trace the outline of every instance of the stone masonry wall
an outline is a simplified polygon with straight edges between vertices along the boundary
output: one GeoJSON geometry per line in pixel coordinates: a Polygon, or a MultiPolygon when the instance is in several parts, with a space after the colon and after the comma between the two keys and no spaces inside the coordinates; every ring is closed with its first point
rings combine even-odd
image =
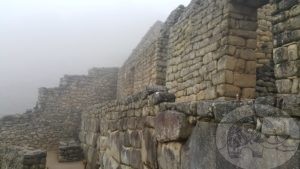
{"type": "Polygon", "coordinates": [[[118,80],[118,97],[125,97],[131,95],[140,91],[147,86],[156,85],[163,85],[165,80],[165,74],[163,71],[165,68],[165,61],[162,56],[165,52],[163,41],[160,36],[160,32],[162,28],[163,23],[158,20],[151,28],[141,41],[128,59],[120,69],[118,80]]]}
{"type": "MultiPolygon", "coordinates": [[[[274,97],[268,97],[247,101],[201,101],[180,103],[174,102],[174,96],[164,91],[147,90],[130,97],[125,100],[121,100],[93,106],[83,114],[81,127],[80,138],[88,164],[87,169],[194,169],[198,168],[217,169],[235,169],[238,167],[228,162],[231,160],[224,160],[228,156],[222,154],[220,147],[229,146],[235,146],[241,144],[241,148],[237,147],[231,149],[235,151],[247,146],[255,153],[261,154],[262,160],[253,160],[250,165],[260,168],[273,168],[279,166],[277,169],[293,168],[299,168],[300,152],[295,145],[299,142],[299,119],[289,117],[285,114],[280,114],[281,110],[274,107],[277,101],[274,97]],[[267,146],[269,140],[263,140],[267,135],[272,141],[272,136],[276,136],[280,132],[284,135],[289,135],[288,139],[283,142],[285,147],[281,148],[276,146],[279,150],[270,148],[264,149],[259,149],[262,145],[267,146]],[[251,134],[256,137],[248,137],[246,133],[234,133],[238,136],[227,134],[233,132],[231,127],[240,124],[239,119],[242,119],[242,124],[251,128],[256,132],[251,134]],[[285,154],[285,148],[293,148],[292,154],[285,154]],[[232,145],[225,139],[235,139],[237,144],[232,145]],[[284,161],[283,155],[292,159],[284,161]],[[277,123],[279,117],[284,123],[277,123]],[[284,127],[286,122],[290,124],[284,127]],[[249,139],[246,142],[242,139],[249,139]]],[[[236,158],[236,165],[243,165],[244,168],[250,168],[242,158],[236,158]]],[[[299,117],[300,115],[298,111],[292,111],[299,117]]],[[[288,106],[283,109],[287,110],[293,107],[288,106]]],[[[227,147],[229,151],[232,147],[227,147]]],[[[249,157],[245,160],[249,162],[249,157]]]]}
{"type": "Polygon", "coordinates": [[[61,79],[59,87],[53,88],[41,88],[39,91],[39,95],[37,105],[33,110],[24,114],[5,117],[0,120],[0,143],[5,143],[9,145],[28,146],[36,148],[58,148],[58,144],[60,140],[67,141],[70,139],[74,139],[78,140],[78,135],[81,113],[86,107],[109,100],[116,99],[116,91],[118,68],[95,68],[90,70],[88,75],[84,76],[66,76],[61,79]]]}
{"type": "Polygon", "coordinates": [[[300,90],[299,86],[300,66],[300,44],[299,46],[300,38],[300,6],[298,1],[288,0],[290,1],[275,1],[276,9],[273,14],[274,20],[273,25],[274,43],[274,47],[273,56],[275,64],[275,68],[276,86],[279,94],[299,94],[300,90]]]}
{"type": "MultiPolygon", "coordinates": [[[[121,68],[107,68],[93,69],[85,76],[66,76],[61,79],[59,87],[53,88],[40,88],[38,104],[33,110],[21,115],[8,116],[0,119],[0,144],[50,149],[57,148],[59,141],[80,140],[88,169],[200,169],[273,168],[279,169],[300,168],[300,125],[299,66],[300,12],[299,2],[295,0],[275,0],[273,5],[267,5],[258,10],[258,6],[266,4],[266,0],[194,0],[186,7],[180,6],[172,12],[165,23],[157,22],[146,35],[121,68]],[[272,68],[272,51],[274,46],[273,57],[275,66],[272,68]],[[271,24],[274,37],[270,36],[271,24]],[[273,10],[273,19],[268,17],[273,10]],[[277,92],[274,87],[275,77],[277,92]],[[274,38],[274,44],[269,43],[274,38]]],[[[0,169],[5,168],[19,169],[19,167],[43,169],[44,156],[14,148],[0,148],[0,169]]],[[[64,148],[63,153],[72,156],[64,148]]]]}
{"type": "Polygon", "coordinates": [[[46,169],[46,154],[48,154],[44,151],[38,150],[34,150],[27,148],[16,147],[8,146],[2,146],[4,145],[0,146],[0,169],[46,169]]]}
{"type": "Polygon", "coordinates": [[[272,15],[271,15],[274,10],[275,6],[274,4],[268,4],[258,9],[258,17],[257,40],[257,44],[256,55],[257,59],[256,86],[256,95],[257,97],[262,96],[273,95],[277,93],[276,87],[275,84],[274,65],[273,58],[273,46],[272,23],[272,15]]]}
{"type": "Polygon", "coordinates": [[[238,94],[243,98],[254,98],[255,94],[256,71],[256,59],[254,50],[256,49],[256,25],[257,16],[255,7],[248,6],[247,3],[239,3],[234,1],[212,0],[207,0],[203,1],[195,0],[191,3],[180,17],[178,21],[171,29],[170,33],[167,69],[166,85],[171,93],[175,93],[177,101],[210,100],[220,98],[233,98],[238,94]]]}

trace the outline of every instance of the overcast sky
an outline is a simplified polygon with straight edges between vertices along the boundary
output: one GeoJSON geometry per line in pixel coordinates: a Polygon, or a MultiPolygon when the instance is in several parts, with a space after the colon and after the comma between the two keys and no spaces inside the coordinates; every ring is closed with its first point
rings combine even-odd
{"type": "Polygon", "coordinates": [[[129,55],[134,48],[153,23],[157,20],[165,20],[171,11],[181,4],[186,6],[190,0],[0,0],[0,115],[8,114],[23,113],[26,109],[34,107],[37,97],[37,89],[42,86],[51,87],[58,85],[59,78],[66,74],[85,74],[89,68],[94,67],[120,66],[129,55]]]}

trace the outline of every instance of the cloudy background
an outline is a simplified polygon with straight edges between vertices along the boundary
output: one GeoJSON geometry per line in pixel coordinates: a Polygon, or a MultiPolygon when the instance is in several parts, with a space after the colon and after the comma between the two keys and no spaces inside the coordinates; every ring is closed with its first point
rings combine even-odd
{"type": "Polygon", "coordinates": [[[37,89],[42,86],[51,87],[58,85],[59,78],[66,74],[86,74],[88,69],[93,67],[121,66],[130,53],[150,27],[157,20],[165,20],[171,11],[181,4],[187,5],[190,0],[0,0],[0,116],[8,114],[22,113],[27,109],[33,107],[37,98],[37,89]]]}

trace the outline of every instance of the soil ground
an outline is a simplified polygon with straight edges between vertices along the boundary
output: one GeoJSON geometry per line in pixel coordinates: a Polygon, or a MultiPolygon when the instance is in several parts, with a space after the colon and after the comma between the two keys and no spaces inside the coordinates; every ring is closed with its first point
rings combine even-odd
{"type": "Polygon", "coordinates": [[[60,163],[58,161],[57,156],[55,151],[50,151],[48,152],[47,153],[47,166],[48,168],[46,169],[84,169],[83,163],[81,161],[79,162],[60,163]]]}

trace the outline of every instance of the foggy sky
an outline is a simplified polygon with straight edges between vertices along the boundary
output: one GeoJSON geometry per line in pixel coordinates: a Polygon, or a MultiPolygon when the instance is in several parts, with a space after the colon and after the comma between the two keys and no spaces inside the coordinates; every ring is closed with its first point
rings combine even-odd
{"type": "Polygon", "coordinates": [[[37,98],[37,91],[39,87],[53,87],[58,85],[59,78],[66,74],[86,74],[88,69],[94,67],[98,67],[121,66],[126,59],[150,27],[156,20],[160,20],[164,21],[171,11],[181,4],[186,6],[190,0],[0,0],[0,115],[8,114],[23,113],[25,110],[33,107],[37,98]]]}

